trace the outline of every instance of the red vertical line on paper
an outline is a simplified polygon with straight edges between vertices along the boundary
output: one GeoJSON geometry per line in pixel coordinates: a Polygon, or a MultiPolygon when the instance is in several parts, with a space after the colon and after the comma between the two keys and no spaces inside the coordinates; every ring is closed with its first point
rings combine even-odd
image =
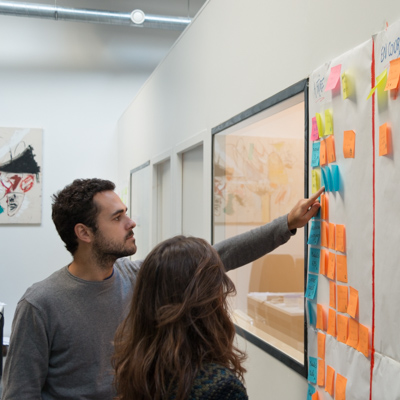
{"type": "MultiPolygon", "coordinates": [[[[371,339],[371,353],[370,376],[370,400],[372,400],[372,386],[374,363],[374,355],[375,351],[374,347],[375,325],[375,91],[372,96],[372,144],[373,158],[372,185],[373,197],[372,202],[373,210],[373,221],[372,244],[372,316],[371,339]]],[[[375,87],[375,64],[374,43],[374,39],[372,39],[372,51],[371,74],[371,88],[375,87]]]]}

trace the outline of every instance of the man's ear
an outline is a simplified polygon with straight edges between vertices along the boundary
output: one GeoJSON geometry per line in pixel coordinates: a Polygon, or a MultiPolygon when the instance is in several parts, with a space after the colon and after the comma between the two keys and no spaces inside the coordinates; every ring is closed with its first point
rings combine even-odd
{"type": "Polygon", "coordinates": [[[89,243],[93,240],[94,235],[93,234],[92,229],[81,223],[79,223],[75,225],[74,230],[76,235],[78,239],[84,242],[89,243]]]}

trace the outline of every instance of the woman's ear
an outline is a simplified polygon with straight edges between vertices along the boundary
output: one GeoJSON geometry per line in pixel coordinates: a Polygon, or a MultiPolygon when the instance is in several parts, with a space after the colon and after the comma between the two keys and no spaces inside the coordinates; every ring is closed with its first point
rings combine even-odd
{"type": "Polygon", "coordinates": [[[74,230],[76,235],[78,239],[86,243],[90,243],[93,239],[94,235],[92,231],[92,229],[81,223],[79,223],[75,225],[74,230]]]}

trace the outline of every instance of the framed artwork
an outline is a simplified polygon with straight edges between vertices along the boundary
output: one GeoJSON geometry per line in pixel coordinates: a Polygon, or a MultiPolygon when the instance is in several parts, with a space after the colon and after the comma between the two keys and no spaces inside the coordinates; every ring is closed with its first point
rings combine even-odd
{"type": "MultiPolygon", "coordinates": [[[[213,202],[212,242],[217,242],[265,224],[289,212],[298,200],[307,196],[307,137],[308,133],[307,80],[303,80],[281,92],[234,117],[213,129],[213,202]]],[[[237,294],[232,300],[232,313],[238,333],[302,374],[306,375],[306,331],[304,321],[304,302],[307,249],[307,234],[303,228],[286,244],[249,265],[228,273],[236,285],[237,294]]]]}
{"type": "Polygon", "coordinates": [[[42,173],[42,129],[16,128],[0,128],[0,224],[41,224],[42,173]]]}

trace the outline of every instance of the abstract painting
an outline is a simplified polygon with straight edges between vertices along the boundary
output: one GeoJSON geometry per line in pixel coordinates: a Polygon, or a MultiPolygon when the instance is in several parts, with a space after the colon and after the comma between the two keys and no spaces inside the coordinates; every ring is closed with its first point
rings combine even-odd
{"type": "Polygon", "coordinates": [[[40,224],[41,219],[42,167],[42,129],[16,128],[0,128],[0,224],[40,224]]]}

